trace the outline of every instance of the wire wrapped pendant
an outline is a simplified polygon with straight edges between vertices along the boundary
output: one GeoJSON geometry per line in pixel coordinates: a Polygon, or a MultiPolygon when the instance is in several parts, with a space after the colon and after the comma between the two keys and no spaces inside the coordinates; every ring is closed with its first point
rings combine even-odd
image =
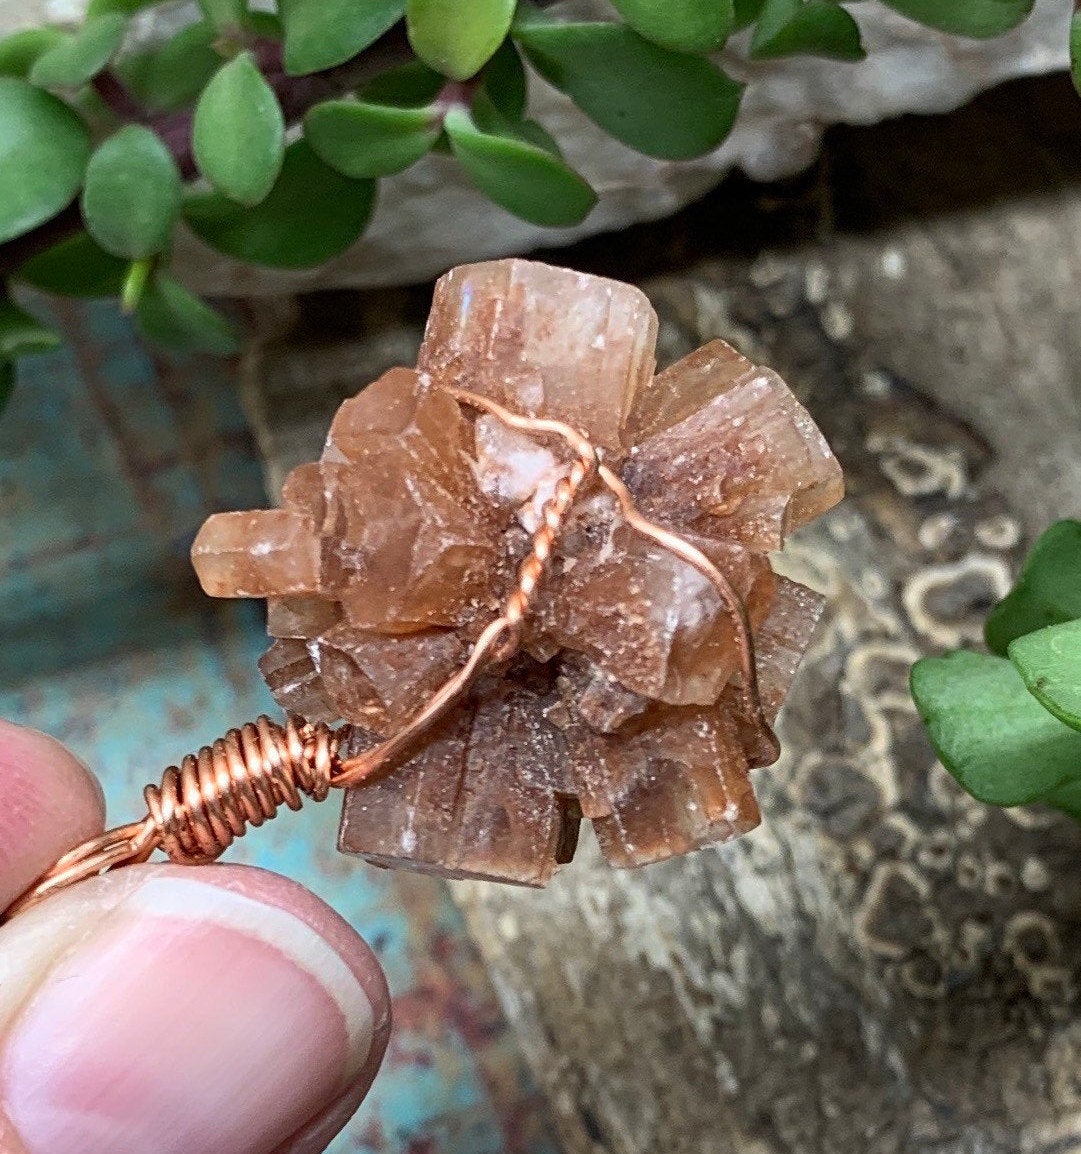
{"type": "Polygon", "coordinates": [[[196,570],[211,595],[267,597],[273,645],[260,665],[288,717],[283,725],[261,716],[184,759],[145,791],[146,816],[66,855],[7,913],[9,917],[86,876],[146,860],[157,848],[184,865],[211,862],[251,827],[337,788],[348,790],[339,846],[375,863],[538,886],[572,853],[580,820],[591,819],[612,865],[641,865],[747,831],[759,821],[747,770],[774,762],[780,750],[771,725],[821,608],[817,595],[774,574],[766,554],[843,495],[840,469],[811,419],[777,376],[716,341],[654,378],[655,315],[638,289],[516,259],[452,270],[439,284],[417,370],[394,369],[341,406],[320,461],[290,474],[280,510],[212,516],[192,547],[196,570]]]}

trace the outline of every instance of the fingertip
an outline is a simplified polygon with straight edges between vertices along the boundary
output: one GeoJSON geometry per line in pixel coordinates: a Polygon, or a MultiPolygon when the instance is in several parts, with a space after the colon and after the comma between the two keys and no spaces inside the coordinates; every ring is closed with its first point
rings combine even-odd
{"type": "Polygon", "coordinates": [[[101,786],[86,766],[58,741],[44,733],[0,719],[0,910],[5,908],[62,855],[84,840],[98,836],[104,828],[105,804],[101,786]]]}
{"type": "Polygon", "coordinates": [[[370,949],[348,924],[297,884],[246,866],[182,867],[165,865],[127,868],[59,894],[5,926],[8,982],[0,981],[0,1116],[6,1111],[29,1154],[50,1154],[77,1139],[84,1154],[135,1154],[152,1148],[162,1154],[198,1149],[205,1154],[315,1154],[341,1128],[364,1096],[384,1055],[390,1023],[389,999],[383,973],[370,949]],[[20,987],[20,969],[36,973],[32,994],[20,987]],[[41,1063],[40,1055],[63,1052],[63,1062],[41,1063]],[[4,988],[14,990],[4,1026],[4,988]]]}

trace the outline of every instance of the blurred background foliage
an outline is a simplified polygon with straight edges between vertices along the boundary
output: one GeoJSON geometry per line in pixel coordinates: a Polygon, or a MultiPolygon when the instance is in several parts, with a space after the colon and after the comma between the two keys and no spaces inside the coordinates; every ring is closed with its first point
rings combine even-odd
{"type": "MultiPolygon", "coordinates": [[[[560,19],[542,3],[511,0],[280,0],[276,6],[239,0],[201,0],[190,19],[154,41],[131,33],[146,8],[179,9],[155,0],[91,0],[84,25],[74,31],[48,27],[24,30],[0,41],[0,405],[13,386],[16,358],[54,347],[59,339],[12,301],[11,286],[20,282],[55,295],[116,297],[154,343],[182,351],[230,352],[237,339],[227,320],[169,275],[171,241],[181,221],[208,245],[246,263],[279,268],[316,267],[356,243],[371,217],[379,179],[407,168],[433,149],[452,154],[481,195],[529,222],[555,227],[577,224],[591,212],[597,194],[562,157],[559,141],[529,116],[527,75],[531,70],[563,92],[606,133],[642,154],[676,161],[709,153],[726,138],[738,114],[742,88],[710,57],[740,31],[739,50],[756,59],[811,53],[845,62],[863,58],[858,24],[838,0],[614,0],[618,19],[604,22],[560,19]]],[[[996,37],[1027,18],[1033,0],[884,0],[902,16],[968,37],[996,37]]]]}

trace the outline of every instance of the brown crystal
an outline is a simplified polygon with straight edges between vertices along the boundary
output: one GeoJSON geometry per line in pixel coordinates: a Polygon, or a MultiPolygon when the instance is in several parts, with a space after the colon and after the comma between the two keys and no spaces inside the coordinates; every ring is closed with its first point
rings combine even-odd
{"type": "Polygon", "coordinates": [[[267,632],[273,638],[297,638],[304,639],[316,636],[337,624],[341,617],[341,608],[339,604],[314,595],[294,595],[267,598],[267,632]]]}
{"type": "Polygon", "coordinates": [[[652,379],[658,319],[644,294],[630,285],[523,260],[515,259],[458,267],[439,280],[417,367],[439,382],[476,391],[525,415],[556,418],[583,430],[599,446],[613,451],[626,447],[625,426],[636,395],[652,379]]]}
{"type": "Polygon", "coordinates": [[[313,661],[321,676],[325,695],[340,716],[361,724],[379,734],[388,735],[407,721],[465,660],[466,646],[456,633],[448,630],[428,630],[405,635],[383,635],[341,623],[312,639],[313,661]]]}
{"type": "Polygon", "coordinates": [[[628,733],[586,738],[589,756],[581,761],[583,810],[591,815],[602,852],[612,865],[631,866],[657,861],[747,832],[758,824],[760,816],[748,775],[748,766],[736,721],[730,714],[715,708],[679,708],[656,706],[632,725],[628,733]]]}
{"type": "Polygon", "coordinates": [[[288,510],[216,513],[203,524],[192,546],[192,560],[205,592],[217,597],[259,597],[318,591],[318,543],[314,525],[308,518],[288,510]]]}
{"type": "MultiPolygon", "coordinates": [[[[762,700],[768,717],[776,716],[822,607],[818,595],[773,573],[767,558],[790,530],[817,516],[842,496],[841,471],[812,420],[781,380],[718,340],[652,377],[656,319],[643,294],[626,285],[515,259],[455,269],[439,282],[417,370],[394,369],[340,407],[320,462],[294,469],[283,489],[283,510],[211,518],[192,553],[204,588],[218,596],[267,596],[272,644],[260,666],[282,707],[315,719],[353,722],[350,748],[361,749],[400,729],[464,662],[480,630],[500,612],[550,496],[572,462],[566,446],[552,436],[526,434],[454,400],[445,388],[464,388],[525,415],[563,420],[586,432],[627,484],[641,512],[706,553],[743,601],[752,625],[762,700]]],[[[340,845],[378,864],[541,886],[573,851],[580,817],[592,819],[604,856],[621,867],[655,861],[746,832],[760,820],[748,774],[754,735],[739,684],[740,635],[713,586],[697,569],[636,531],[608,490],[592,483],[579,494],[557,538],[514,661],[488,673],[393,772],[347,794],[340,845]]]]}
{"type": "Polygon", "coordinates": [[[787,533],[821,514],[844,496],[841,470],[819,429],[776,373],[752,366],[735,375],[732,370],[747,362],[721,341],[715,341],[667,369],[666,395],[675,395],[680,379],[686,379],[696,398],[705,402],[679,421],[657,431],[637,444],[625,477],[643,513],[666,524],[762,551],[780,548],[787,533]]]}
{"type": "Polygon", "coordinates": [[[280,639],[275,641],[259,660],[259,666],[268,687],[278,703],[289,713],[301,716],[313,722],[333,722],[338,716],[327,698],[322,680],[305,642],[297,639],[280,639]]]}

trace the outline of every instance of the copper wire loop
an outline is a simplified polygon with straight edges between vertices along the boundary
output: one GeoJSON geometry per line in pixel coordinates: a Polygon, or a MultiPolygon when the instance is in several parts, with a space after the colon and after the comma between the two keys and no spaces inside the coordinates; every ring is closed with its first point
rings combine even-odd
{"type": "Polygon", "coordinates": [[[428,729],[454,706],[488,668],[510,658],[520,645],[522,627],[549,566],[550,556],[578,494],[593,477],[615,494],[627,526],[693,566],[712,583],[733,625],[740,654],[740,695],[756,732],[757,747],[750,752],[751,765],[769,764],[779,753],[778,741],[764,713],[759,693],[753,635],[745,606],[723,573],[698,549],[673,532],[646,519],[635,506],[631,493],[584,434],[563,422],[521,416],[484,397],[457,388],[446,389],[459,403],[490,414],[513,429],[560,438],[576,456],[541,510],[540,523],[500,616],[486,626],[465,663],[403,728],[384,741],[345,761],[338,754],[350,727],[335,730],[290,718],[283,726],[262,715],[166,770],[160,784],[145,787],[147,814],[141,821],[110,831],[66,854],[2,915],[4,921],[33,906],[53,892],[117,867],[145,862],[159,848],[175,863],[194,865],[212,862],[252,825],[256,827],[273,818],[282,806],[299,810],[305,796],[321,802],[332,788],[349,788],[394,771],[428,729]]]}

